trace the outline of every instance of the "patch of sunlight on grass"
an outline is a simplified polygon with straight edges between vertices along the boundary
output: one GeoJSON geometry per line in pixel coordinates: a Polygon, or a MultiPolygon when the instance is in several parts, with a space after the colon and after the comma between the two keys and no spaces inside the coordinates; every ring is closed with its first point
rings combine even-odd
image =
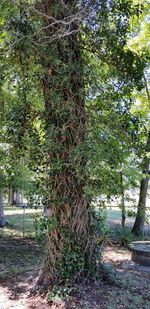
{"type": "Polygon", "coordinates": [[[24,227],[24,236],[28,237],[32,236],[31,237],[35,236],[34,225],[35,218],[38,218],[42,213],[42,209],[25,209],[25,215],[23,209],[16,207],[12,206],[14,207],[5,207],[4,211],[5,213],[6,219],[8,220],[9,224],[10,225],[8,225],[2,229],[0,229],[0,236],[19,236],[17,237],[23,236],[23,225],[24,227]]]}
{"type": "MultiPolygon", "coordinates": [[[[8,215],[19,214],[23,214],[23,209],[19,207],[14,207],[15,206],[11,207],[5,207],[4,212],[5,210],[5,214],[6,216],[8,215]]],[[[43,210],[39,209],[26,208],[25,211],[26,214],[34,214],[41,213],[41,211],[43,210]]]]}

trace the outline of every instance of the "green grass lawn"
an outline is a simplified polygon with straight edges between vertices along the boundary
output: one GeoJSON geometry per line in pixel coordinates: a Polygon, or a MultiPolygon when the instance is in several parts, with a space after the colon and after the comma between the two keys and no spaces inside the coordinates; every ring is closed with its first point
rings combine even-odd
{"type": "Polygon", "coordinates": [[[43,256],[43,249],[42,245],[38,243],[35,238],[34,222],[35,218],[39,217],[42,212],[42,210],[29,209],[25,209],[24,224],[25,228],[24,239],[23,236],[23,209],[16,207],[5,207],[4,211],[7,219],[10,224],[5,227],[0,229],[0,280],[10,275],[39,267],[43,256]]]}
{"type": "Polygon", "coordinates": [[[11,207],[5,207],[4,212],[7,219],[9,223],[9,225],[8,225],[2,229],[0,229],[0,236],[16,236],[20,237],[23,236],[23,224],[24,226],[24,236],[29,237],[34,237],[35,235],[34,224],[35,218],[37,218],[41,215],[42,211],[41,209],[36,210],[34,209],[25,209],[25,216],[24,214],[24,210],[18,207],[13,207],[15,206],[11,207]]]}
{"type": "MultiPolygon", "coordinates": [[[[115,223],[121,223],[121,210],[119,208],[115,207],[110,207],[112,208],[107,208],[107,218],[108,222],[110,220],[114,222],[115,223]]],[[[136,209],[132,208],[127,208],[126,211],[126,217],[127,221],[133,223],[135,219],[136,213],[136,209]],[[135,212],[135,215],[131,216],[128,216],[128,210],[131,210],[135,212]]],[[[147,211],[147,215],[146,213],[147,221],[146,223],[148,224],[148,220],[150,225],[150,212],[148,209],[147,211]]]]}

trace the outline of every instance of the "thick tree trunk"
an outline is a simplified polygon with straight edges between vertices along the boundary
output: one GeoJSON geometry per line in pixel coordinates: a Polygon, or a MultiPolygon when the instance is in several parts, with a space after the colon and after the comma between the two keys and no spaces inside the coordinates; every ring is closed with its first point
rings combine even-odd
{"type": "Polygon", "coordinates": [[[1,188],[0,191],[0,228],[3,228],[6,224],[7,223],[4,215],[3,202],[3,192],[1,188]]]}
{"type": "MultiPolygon", "coordinates": [[[[86,166],[85,141],[85,134],[86,130],[85,123],[86,117],[85,113],[84,98],[83,67],[78,40],[76,32],[78,26],[75,21],[70,23],[70,34],[66,34],[63,40],[58,40],[53,43],[47,43],[45,50],[42,56],[42,63],[46,73],[43,82],[43,87],[45,102],[45,116],[47,144],[47,186],[46,207],[50,209],[50,219],[48,237],[48,248],[43,270],[43,276],[53,280],[65,279],[71,277],[76,278],[79,274],[83,274],[94,261],[94,248],[92,240],[90,236],[90,219],[89,202],[85,196],[84,189],[87,183],[86,166]]],[[[52,16],[52,20],[58,20],[73,16],[76,10],[74,6],[75,1],[71,0],[57,1],[47,1],[47,6],[43,0],[43,10],[44,16],[52,16]]],[[[59,29],[60,25],[51,28],[50,24],[51,20],[45,18],[46,34],[49,41],[59,29]]]]}
{"type": "MultiPolygon", "coordinates": [[[[148,177],[149,171],[150,159],[149,157],[145,156],[144,160],[143,161],[143,174],[145,175],[141,181],[140,188],[139,200],[138,204],[138,208],[136,217],[134,225],[132,231],[133,234],[137,236],[140,235],[144,234],[145,217],[146,213],[146,202],[147,192],[148,188],[149,176],[148,177]]],[[[149,131],[146,147],[146,156],[147,155],[148,152],[150,152],[150,133],[149,131]]]]}

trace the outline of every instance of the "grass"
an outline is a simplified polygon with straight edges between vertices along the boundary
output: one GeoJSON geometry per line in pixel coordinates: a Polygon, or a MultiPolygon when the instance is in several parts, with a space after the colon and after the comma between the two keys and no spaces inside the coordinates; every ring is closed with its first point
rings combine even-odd
{"type": "Polygon", "coordinates": [[[43,249],[41,245],[37,243],[35,239],[34,222],[35,218],[39,217],[41,213],[41,208],[40,210],[30,209],[25,209],[24,222],[24,236],[23,233],[23,209],[16,207],[5,207],[4,212],[7,219],[9,223],[6,227],[0,229],[0,279],[5,278],[11,274],[20,273],[24,271],[32,269],[40,265],[43,254],[43,249]]]}
{"type": "MultiPolygon", "coordinates": [[[[24,210],[18,207],[5,207],[5,215],[9,223],[9,225],[3,229],[0,229],[0,236],[13,236],[22,237],[23,235],[23,214],[24,210]]],[[[36,209],[38,210],[26,208],[28,209],[25,209],[24,224],[24,233],[25,237],[33,237],[35,236],[34,225],[34,220],[41,215],[42,211],[41,209],[36,209]]],[[[121,222],[121,210],[116,208],[113,208],[109,209],[108,207],[107,215],[107,219],[113,221],[113,223],[120,224],[121,222]]],[[[135,218],[133,217],[127,217],[127,222],[129,223],[133,223],[135,218]]],[[[150,215],[149,213],[149,217],[150,219],[150,215]]]]}
{"type": "Polygon", "coordinates": [[[35,235],[34,226],[34,222],[35,218],[39,217],[42,212],[41,208],[37,210],[33,209],[25,209],[25,213],[24,215],[24,210],[18,207],[13,207],[15,206],[11,207],[5,207],[4,211],[5,213],[5,215],[9,223],[9,225],[8,225],[2,229],[0,229],[0,236],[11,236],[20,237],[24,235],[26,237],[34,237],[35,235]],[[24,220],[24,224],[23,223],[23,219],[24,220]],[[24,226],[24,230],[23,228],[23,224],[24,226]]]}
{"type": "MultiPolygon", "coordinates": [[[[107,208],[107,219],[110,220],[114,221],[114,223],[117,222],[117,223],[119,222],[120,224],[121,220],[121,210],[120,210],[118,206],[118,208],[116,207],[110,207],[112,208],[107,208]]],[[[135,218],[135,216],[128,216],[128,210],[134,210],[134,211],[136,215],[136,209],[132,208],[127,208],[126,211],[126,218],[128,222],[134,222],[135,218]]],[[[147,218],[150,224],[150,212],[148,209],[147,211],[147,218]]]]}
{"type": "Polygon", "coordinates": [[[9,236],[6,237],[0,237],[0,250],[1,254],[0,255],[0,280],[5,279],[10,276],[15,274],[25,272],[23,271],[31,270],[40,266],[42,258],[42,252],[43,252],[42,248],[35,240],[30,238],[26,238],[22,239],[9,236]]]}

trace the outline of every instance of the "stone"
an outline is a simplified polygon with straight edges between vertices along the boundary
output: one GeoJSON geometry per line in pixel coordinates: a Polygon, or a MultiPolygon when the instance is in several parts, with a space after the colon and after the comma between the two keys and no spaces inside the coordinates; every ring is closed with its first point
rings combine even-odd
{"type": "Polygon", "coordinates": [[[150,241],[136,241],[129,244],[129,248],[132,253],[131,259],[137,264],[145,266],[149,266],[150,268],[150,241]]]}

